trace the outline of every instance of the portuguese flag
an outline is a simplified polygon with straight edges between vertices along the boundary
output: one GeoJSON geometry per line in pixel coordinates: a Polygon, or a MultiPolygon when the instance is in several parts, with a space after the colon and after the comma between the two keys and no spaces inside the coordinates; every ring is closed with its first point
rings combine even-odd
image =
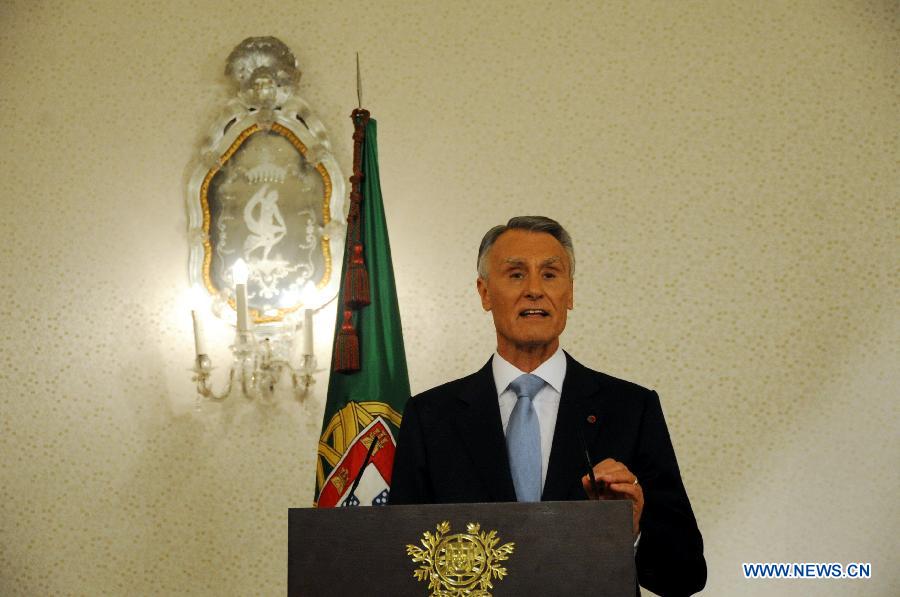
{"type": "Polygon", "coordinates": [[[351,114],[354,124],[354,154],[348,225],[331,369],[321,437],[318,446],[315,506],[326,507],[386,504],[390,486],[393,460],[402,411],[410,393],[400,318],[378,171],[376,123],[365,109],[357,109],[351,114]]]}

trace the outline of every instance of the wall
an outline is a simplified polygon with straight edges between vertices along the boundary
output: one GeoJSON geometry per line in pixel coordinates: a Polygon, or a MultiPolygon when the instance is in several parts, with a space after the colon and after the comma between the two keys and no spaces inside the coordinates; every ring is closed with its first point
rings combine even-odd
{"type": "MultiPolygon", "coordinates": [[[[898,407],[900,320],[897,229],[900,9],[894,1],[724,2],[383,2],[4,2],[0,7],[0,124],[4,133],[0,159],[0,298],[0,594],[281,594],[286,586],[286,508],[310,504],[326,377],[321,374],[312,397],[266,410],[240,403],[194,411],[183,173],[227,88],[221,73],[230,48],[249,35],[275,34],[293,48],[304,72],[301,91],[328,128],[345,173],[350,172],[350,111],[355,105],[354,51],[362,52],[364,101],[379,121],[382,176],[413,391],[474,371],[494,348],[491,324],[474,293],[474,250],[485,229],[519,212],[552,215],[572,229],[579,258],[575,308],[562,342],[582,363],[658,389],[708,551],[710,595],[793,595],[800,581],[747,581],[740,572],[741,561],[872,561],[871,581],[804,581],[804,595],[900,594],[895,537],[900,533],[898,407]]],[[[318,330],[331,328],[334,310],[317,315],[318,330]]],[[[328,363],[330,342],[319,333],[320,360],[328,363]]],[[[228,331],[212,329],[227,345],[228,331]]]]}

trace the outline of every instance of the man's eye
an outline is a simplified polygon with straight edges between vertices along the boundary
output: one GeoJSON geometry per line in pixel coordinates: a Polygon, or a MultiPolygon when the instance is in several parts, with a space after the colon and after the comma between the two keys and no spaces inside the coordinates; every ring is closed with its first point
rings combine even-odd
{"type": "Polygon", "coordinates": [[[509,276],[511,278],[515,279],[519,279],[523,278],[523,274],[520,272],[511,272],[509,276]]]}
{"type": "Polygon", "coordinates": [[[542,276],[546,279],[555,279],[558,275],[554,272],[545,272],[542,276]]]}

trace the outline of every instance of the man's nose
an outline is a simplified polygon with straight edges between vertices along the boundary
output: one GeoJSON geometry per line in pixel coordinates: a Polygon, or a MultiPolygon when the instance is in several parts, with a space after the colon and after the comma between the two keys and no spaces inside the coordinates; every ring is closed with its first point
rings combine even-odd
{"type": "Polygon", "coordinates": [[[526,298],[533,300],[543,297],[543,281],[539,275],[531,275],[527,277],[526,283],[525,294],[526,298]]]}

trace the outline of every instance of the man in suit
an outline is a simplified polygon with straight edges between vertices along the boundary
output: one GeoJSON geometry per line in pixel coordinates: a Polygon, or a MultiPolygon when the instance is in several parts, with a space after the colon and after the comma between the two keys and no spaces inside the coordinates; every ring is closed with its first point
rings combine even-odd
{"type": "Polygon", "coordinates": [[[561,349],[558,342],[573,302],[574,249],[569,234],[554,220],[536,216],[516,217],[488,231],[479,248],[477,287],[484,309],[492,313],[497,337],[497,351],[480,371],[422,393],[408,401],[400,430],[392,477],[390,504],[605,499],[629,499],[632,505],[638,579],[641,585],[660,595],[690,595],[702,589],[707,577],[701,537],[681,477],[656,392],[584,367],[561,349]],[[593,471],[600,488],[597,492],[587,474],[582,437],[594,464],[593,471]]]}

